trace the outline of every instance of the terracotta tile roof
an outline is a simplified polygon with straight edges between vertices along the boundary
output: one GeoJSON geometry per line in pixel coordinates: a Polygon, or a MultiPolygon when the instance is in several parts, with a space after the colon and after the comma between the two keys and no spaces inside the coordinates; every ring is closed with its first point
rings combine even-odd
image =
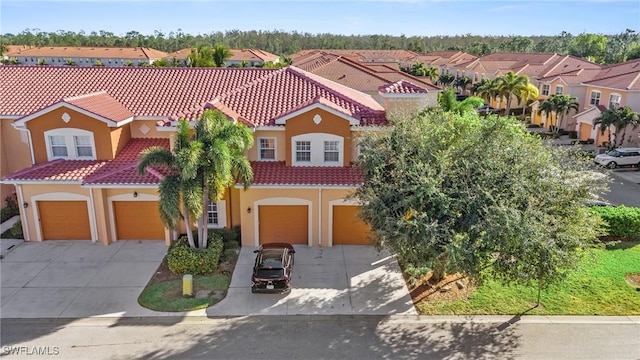
{"type": "Polygon", "coordinates": [[[168,171],[165,169],[151,169],[147,171],[147,174],[140,176],[137,171],[137,167],[139,160],[139,155],[144,149],[155,146],[159,146],[169,148],[169,139],[155,138],[132,138],[124,147],[113,161],[108,162],[102,167],[86,177],[83,184],[94,185],[153,185],[158,184],[162,177],[168,171]]]}
{"type": "Polygon", "coordinates": [[[616,64],[603,68],[592,80],[584,82],[585,84],[595,86],[600,86],[624,90],[640,90],[640,59],[635,59],[624,63],[616,64]]]}
{"type": "Polygon", "coordinates": [[[116,123],[133,118],[133,113],[106,92],[103,91],[94,93],[72,97],[63,98],[64,102],[71,104],[97,115],[113,121],[116,123]]]}
{"type": "Polygon", "coordinates": [[[316,52],[320,52],[329,53],[346,57],[350,57],[365,62],[402,62],[415,57],[420,54],[407,50],[372,50],[364,49],[366,50],[350,49],[330,49],[320,50],[317,49],[313,50],[305,50],[291,55],[292,60],[297,60],[310,54],[316,52]]]}
{"type": "Polygon", "coordinates": [[[425,89],[417,86],[407,81],[402,80],[395,83],[390,84],[379,87],[379,91],[383,93],[392,94],[414,94],[427,93],[429,92],[425,89]]]}
{"type": "Polygon", "coordinates": [[[7,55],[11,57],[21,56],[22,57],[55,57],[76,58],[80,57],[87,58],[112,58],[135,59],[142,59],[153,60],[165,57],[167,54],[161,51],[150,48],[134,47],[125,47],[121,48],[115,47],[29,47],[20,49],[14,52],[9,52],[7,55]]]}
{"type": "Polygon", "coordinates": [[[198,118],[206,106],[214,105],[229,109],[231,113],[237,114],[245,123],[256,126],[273,125],[277,117],[319,96],[331,101],[367,125],[386,123],[384,108],[368,95],[345,86],[293,67],[280,69],[232,68],[146,68],[2,66],[0,72],[0,116],[26,116],[59,100],[60,96],[75,96],[104,91],[137,117],[150,117],[162,120],[184,118],[194,120],[198,118]]]}
{"type": "Polygon", "coordinates": [[[281,185],[296,186],[357,186],[362,184],[362,173],[360,169],[356,167],[314,167],[286,166],[284,162],[251,162],[254,173],[254,186],[266,185],[277,186],[281,185]]]}
{"type": "Polygon", "coordinates": [[[68,160],[58,159],[46,163],[33,166],[16,172],[3,178],[6,181],[12,181],[27,182],[31,181],[72,182],[76,182],[80,183],[87,176],[104,166],[108,162],[97,160],[68,160]]]}
{"type": "Polygon", "coordinates": [[[332,54],[317,52],[307,57],[303,60],[299,60],[296,65],[313,73],[322,77],[360,91],[371,94],[376,94],[381,86],[400,81],[407,81],[412,83],[427,90],[440,90],[440,88],[431,84],[428,80],[418,78],[402,72],[398,69],[398,65],[394,63],[395,69],[386,64],[378,65],[367,63],[360,63],[332,54]]]}
{"type": "Polygon", "coordinates": [[[600,69],[581,69],[577,70],[572,70],[565,73],[554,74],[550,76],[544,77],[537,79],[540,81],[546,82],[551,81],[559,77],[566,83],[572,85],[579,84],[591,80],[597,76],[601,71],[600,69]]]}

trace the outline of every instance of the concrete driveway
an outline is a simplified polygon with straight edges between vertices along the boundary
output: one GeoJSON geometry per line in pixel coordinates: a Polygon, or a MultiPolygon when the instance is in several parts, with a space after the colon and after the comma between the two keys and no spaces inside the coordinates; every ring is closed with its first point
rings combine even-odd
{"type": "Polygon", "coordinates": [[[341,245],[328,248],[295,246],[296,251],[292,280],[292,291],[289,295],[252,294],[250,290],[250,281],[255,255],[252,247],[242,247],[226,298],[219,303],[207,309],[206,314],[210,316],[237,315],[389,315],[396,314],[417,315],[400,269],[394,257],[385,252],[380,254],[371,246],[345,246],[341,245]]]}
{"type": "Polygon", "coordinates": [[[47,241],[43,242],[22,242],[6,253],[0,263],[1,277],[1,297],[0,318],[77,318],[103,316],[108,317],[126,317],[155,316],[159,314],[139,305],[137,299],[166,253],[167,247],[163,241],[119,241],[109,246],[83,241],[47,241]]]}
{"type": "Polygon", "coordinates": [[[289,315],[322,315],[326,314],[367,315],[417,314],[399,268],[394,258],[385,253],[379,255],[371,246],[337,246],[330,248],[312,248],[297,245],[293,272],[293,291],[288,295],[251,294],[250,289],[250,276],[254,260],[253,247],[242,248],[226,298],[210,308],[186,313],[163,313],[151,311],[139,305],[137,299],[166,253],[167,248],[163,241],[119,241],[109,246],[83,241],[18,242],[9,252],[4,250],[11,243],[2,239],[4,259],[0,260],[1,295],[0,318],[73,318],[98,317],[204,316],[289,315]]]}

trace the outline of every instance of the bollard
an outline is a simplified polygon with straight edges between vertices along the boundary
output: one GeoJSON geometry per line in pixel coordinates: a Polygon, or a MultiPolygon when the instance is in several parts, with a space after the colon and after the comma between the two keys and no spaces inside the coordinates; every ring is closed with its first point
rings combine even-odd
{"type": "Polygon", "coordinates": [[[193,294],[193,277],[191,274],[187,274],[183,276],[183,296],[192,296],[193,294]]]}

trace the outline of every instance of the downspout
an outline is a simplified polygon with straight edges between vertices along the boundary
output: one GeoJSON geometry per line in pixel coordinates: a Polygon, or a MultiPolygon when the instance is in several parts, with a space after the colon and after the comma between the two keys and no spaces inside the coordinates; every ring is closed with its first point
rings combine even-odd
{"type": "Polygon", "coordinates": [[[96,243],[98,239],[97,230],[97,219],[95,209],[95,204],[93,192],[93,188],[89,188],[90,196],[90,208],[92,215],[93,222],[92,231],[92,243],[96,243]]]}
{"type": "Polygon", "coordinates": [[[319,224],[318,229],[318,246],[322,247],[322,188],[319,188],[318,195],[319,210],[318,213],[318,220],[319,224]]]}
{"type": "MultiPolygon", "coordinates": [[[[21,220],[23,228],[25,232],[26,238],[27,241],[31,241],[29,227],[29,225],[27,221],[28,218],[26,212],[27,211],[23,206],[23,210],[21,212],[21,220]]],[[[23,192],[21,184],[16,184],[19,199],[18,200],[19,206],[25,203],[24,198],[23,192]]],[[[32,204],[30,205],[34,206],[36,205],[32,204]]]]}

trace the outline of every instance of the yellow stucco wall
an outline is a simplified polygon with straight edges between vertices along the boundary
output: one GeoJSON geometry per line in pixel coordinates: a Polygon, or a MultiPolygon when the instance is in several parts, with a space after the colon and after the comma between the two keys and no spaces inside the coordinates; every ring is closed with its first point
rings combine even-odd
{"type": "Polygon", "coordinates": [[[285,161],[287,144],[285,138],[285,131],[277,131],[257,130],[254,134],[254,146],[250,149],[248,151],[246,155],[249,161],[259,161],[259,153],[260,149],[259,144],[259,138],[276,138],[276,161],[285,161]]]}
{"type": "MultiPolygon", "coordinates": [[[[12,125],[13,119],[0,119],[0,178],[8,175],[12,173],[31,166],[31,157],[27,133],[16,130],[12,125]]],[[[4,198],[15,191],[14,185],[2,184],[0,187],[0,207],[4,207],[4,198]]]]}

